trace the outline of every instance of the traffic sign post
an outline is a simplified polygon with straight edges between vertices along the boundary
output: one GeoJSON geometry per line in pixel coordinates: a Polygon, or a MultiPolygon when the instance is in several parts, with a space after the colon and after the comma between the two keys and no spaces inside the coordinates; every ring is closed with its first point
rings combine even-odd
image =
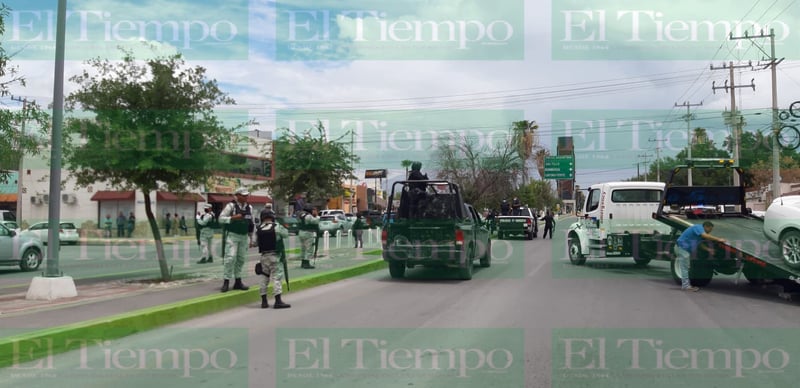
{"type": "Polygon", "coordinates": [[[575,163],[573,156],[552,156],[548,157],[545,157],[544,164],[544,179],[567,180],[574,179],[575,163]]]}

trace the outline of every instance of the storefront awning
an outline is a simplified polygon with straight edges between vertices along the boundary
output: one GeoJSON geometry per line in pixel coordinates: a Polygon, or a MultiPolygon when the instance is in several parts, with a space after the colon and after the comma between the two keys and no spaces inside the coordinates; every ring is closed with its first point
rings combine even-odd
{"type": "Polygon", "coordinates": [[[135,199],[135,191],[97,191],[91,198],[92,201],[131,201],[135,199]]]}
{"type": "Polygon", "coordinates": [[[205,202],[205,199],[200,195],[196,193],[178,193],[164,192],[158,191],[156,194],[157,201],[173,201],[196,202],[205,202]]]}
{"type": "Polygon", "coordinates": [[[1,194],[0,195],[0,202],[9,203],[16,203],[17,201],[17,194],[5,193],[1,194]]]}
{"type": "MultiPolygon", "coordinates": [[[[208,194],[208,202],[214,202],[223,203],[232,201],[235,198],[231,195],[221,194],[208,194]]],[[[268,196],[250,195],[248,198],[248,202],[252,204],[264,204],[273,201],[268,196]]]]}

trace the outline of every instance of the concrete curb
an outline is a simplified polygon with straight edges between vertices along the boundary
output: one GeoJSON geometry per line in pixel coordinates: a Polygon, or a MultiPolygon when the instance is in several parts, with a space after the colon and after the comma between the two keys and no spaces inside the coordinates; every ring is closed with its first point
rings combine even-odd
{"type": "MultiPolygon", "coordinates": [[[[52,355],[74,350],[79,342],[85,340],[92,344],[94,340],[104,341],[120,338],[159,327],[214,313],[261,300],[257,286],[245,292],[233,290],[227,293],[215,293],[210,295],[121,314],[23,334],[0,339],[0,368],[28,362],[52,355]]],[[[290,281],[290,292],[303,290],[386,268],[386,263],[381,259],[369,261],[355,266],[307,276],[290,281]]]]}

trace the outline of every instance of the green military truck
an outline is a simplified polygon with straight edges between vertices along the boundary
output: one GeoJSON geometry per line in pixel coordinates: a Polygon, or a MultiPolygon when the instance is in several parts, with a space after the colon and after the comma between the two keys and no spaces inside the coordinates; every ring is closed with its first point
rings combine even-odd
{"type": "Polygon", "coordinates": [[[482,267],[489,267],[491,263],[491,242],[488,228],[471,205],[464,203],[458,185],[447,181],[430,180],[426,181],[401,181],[393,183],[390,198],[400,198],[398,207],[394,208],[391,200],[387,209],[387,214],[394,214],[385,224],[381,234],[384,260],[388,262],[391,278],[403,278],[407,268],[418,266],[456,269],[460,279],[467,280],[472,279],[474,262],[477,259],[482,267]]]}

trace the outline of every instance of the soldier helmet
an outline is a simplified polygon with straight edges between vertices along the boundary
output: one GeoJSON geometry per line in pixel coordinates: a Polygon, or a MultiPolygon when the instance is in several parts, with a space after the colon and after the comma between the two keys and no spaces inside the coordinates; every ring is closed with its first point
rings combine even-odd
{"type": "Polygon", "coordinates": [[[413,162],[411,166],[412,171],[420,171],[422,166],[422,163],[420,162],[413,162]]]}
{"type": "Polygon", "coordinates": [[[203,209],[213,209],[213,205],[209,203],[203,205],[203,209]]]}
{"type": "Polygon", "coordinates": [[[263,223],[263,220],[268,219],[275,220],[275,213],[271,210],[266,210],[266,209],[260,212],[260,218],[262,221],[263,223]]]}
{"type": "Polygon", "coordinates": [[[236,189],[234,193],[236,195],[250,196],[250,193],[248,189],[244,187],[239,187],[241,188],[236,189]]]}

